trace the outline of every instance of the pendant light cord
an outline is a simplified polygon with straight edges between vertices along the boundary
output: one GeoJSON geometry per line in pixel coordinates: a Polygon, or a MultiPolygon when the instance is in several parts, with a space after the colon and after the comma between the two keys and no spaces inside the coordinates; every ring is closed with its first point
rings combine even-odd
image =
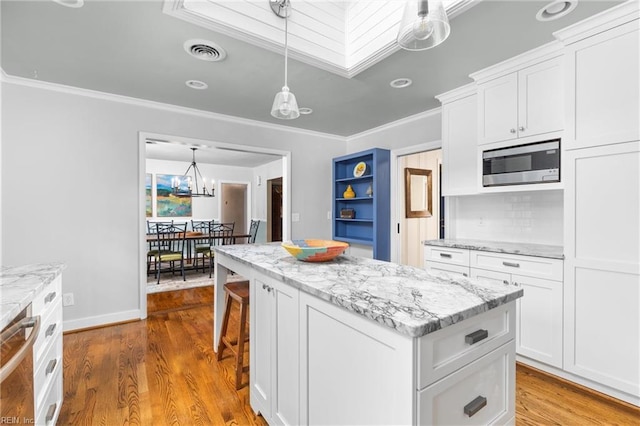
{"type": "Polygon", "coordinates": [[[289,5],[288,0],[285,0],[285,77],[284,86],[287,87],[288,60],[288,9],[289,5]]]}

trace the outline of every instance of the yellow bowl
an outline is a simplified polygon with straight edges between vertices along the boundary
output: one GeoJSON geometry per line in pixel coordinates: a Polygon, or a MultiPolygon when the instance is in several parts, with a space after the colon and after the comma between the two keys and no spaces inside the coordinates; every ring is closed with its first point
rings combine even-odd
{"type": "Polygon", "coordinates": [[[304,240],[294,240],[290,242],[283,242],[281,245],[293,256],[297,259],[308,262],[321,262],[331,260],[343,253],[345,249],[349,247],[348,243],[330,240],[306,239],[304,240]]]}

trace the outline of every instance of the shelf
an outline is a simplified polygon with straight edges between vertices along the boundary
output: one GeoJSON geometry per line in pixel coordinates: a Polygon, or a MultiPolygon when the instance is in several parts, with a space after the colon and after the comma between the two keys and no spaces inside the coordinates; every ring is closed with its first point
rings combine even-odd
{"type": "Polygon", "coordinates": [[[371,180],[373,177],[372,173],[367,175],[364,175],[360,177],[353,177],[341,178],[334,180],[337,182],[343,183],[344,182],[351,182],[363,180],[371,180]]]}
{"type": "Polygon", "coordinates": [[[374,197],[356,197],[354,198],[336,198],[336,201],[373,201],[374,197]]]}
{"type": "Polygon", "coordinates": [[[355,219],[339,218],[334,219],[337,221],[348,222],[358,222],[373,223],[373,219],[355,219]]]}
{"type": "Polygon", "coordinates": [[[343,237],[337,236],[336,235],[335,240],[350,243],[360,244],[367,245],[373,245],[373,239],[367,238],[363,238],[343,237]]]}

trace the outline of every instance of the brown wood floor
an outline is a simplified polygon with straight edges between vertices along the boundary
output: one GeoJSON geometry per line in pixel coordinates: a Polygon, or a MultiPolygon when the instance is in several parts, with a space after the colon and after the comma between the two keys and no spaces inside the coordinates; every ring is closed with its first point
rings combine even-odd
{"type": "MultiPolygon", "coordinates": [[[[249,386],[235,391],[233,363],[231,355],[217,363],[212,347],[212,286],[193,289],[149,295],[147,320],[64,334],[64,401],[58,421],[60,425],[262,425],[266,424],[261,416],[254,416],[249,404],[249,386]]],[[[518,364],[516,390],[516,425],[640,425],[640,410],[626,407],[598,397],[518,364]]],[[[249,383],[246,374],[242,382],[249,383]]]]}

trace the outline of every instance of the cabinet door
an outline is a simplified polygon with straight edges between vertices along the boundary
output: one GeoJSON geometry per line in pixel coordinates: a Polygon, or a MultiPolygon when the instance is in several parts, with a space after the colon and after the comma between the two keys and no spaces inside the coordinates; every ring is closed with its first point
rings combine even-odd
{"type": "Polygon", "coordinates": [[[273,329],[272,367],[274,373],[272,377],[272,424],[285,425],[299,425],[299,419],[299,290],[285,284],[275,281],[271,281],[271,295],[274,306],[273,329]]]}
{"type": "Polygon", "coordinates": [[[517,301],[516,333],[516,353],[562,369],[562,342],[563,334],[562,330],[563,324],[562,314],[563,306],[563,291],[562,282],[541,279],[516,275],[511,276],[513,284],[523,288],[524,296],[517,301]]]}
{"type": "Polygon", "coordinates": [[[564,368],[568,371],[633,396],[636,401],[640,390],[640,285],[640,183],[640,141],[571,151],[565,155],[566,162],[565,217],[565,340],[564,368]]]}
{"type": "Polygon", "coordinates": [[[640,139],[640,100],[638,94],[640,90],[640,68],[639,63],[640,37],[637,20],[583,40],[568,47],[566,55],[566,87],[567,119],[566,148],[576,148],[632,141],[640,139]]]}
{"type": "Polygon", "coordinates": [[[470,275],[472,279],[476,279],[488,281],[507,285],[511,285],[511,274],[503,272],[501,272],[471,268],[470,271],[470,275]]]}
{"type": "Polygon", "coordinates": [[[271,419],[272,381],[272,372],[271,368],[272,360],[272,346],[273,338],[272,333],[273,303],[267,280],[255,278],[250,289],[250,344],[251,348],[250,355],[250,395],[251,405],[254,411],[259,412],[267,419],[271,419]]]}
{"type": "Polygon", "coordinates": [[[517,138],[518,98],[517,73],[513,73],[502,77],[483,83],[478,86],[478,144],[484,144],[503,141],[517,138]]]}
{"type": "Polygon", "coordinates": [[[561,58],[555,58],[527,68],[518,72],[518,138],[562,130],[564,119],[563,75],[561,58]]]}
{"type": "Polygon", "coordinates": [[[443,105],[442,110],[443,122],[442,126],[443,138],[443,172],[442,195],[447,196],[455,195],[474,194],[478,192],[478,180],[477,123],[478,119],[477,108],[477,95],[472,95],[443,105]]]}

